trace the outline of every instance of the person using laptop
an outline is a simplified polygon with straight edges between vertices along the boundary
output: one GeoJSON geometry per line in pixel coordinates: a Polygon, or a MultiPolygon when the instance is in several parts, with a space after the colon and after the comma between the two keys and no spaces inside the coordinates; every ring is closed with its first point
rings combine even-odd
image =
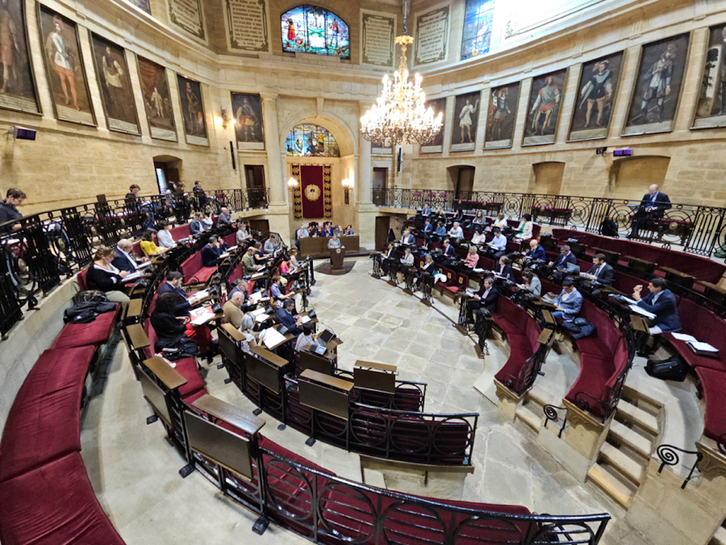
{"type": "Polygon", "coordinates": [[[606,286],[611,286],[614,279],[614,270],[606,261],[606,256],[601,253],[596,253],[593,258],[593,267],[588,272],[580,275],[606,286]]]}
{"type": "Polygon", "coordinates": [[[678,332],[682,328],[678,313],[675,295],[667,288],[667,281],[659,276],[651,280],[648,285],[648,295],[641,297],[642,285],[635,286],[632,298],[638,301],[637,306],[655,315],[653,322],[653,326],[649,328],[650,335],[656,335],[661,333],[674,332],[678,332]]]}
{"type": "Polygon", "coordinates": [[[292,312],[295,310],[295,302],[291,299],[284,300],[282,308],[279,308],[275,313],[275,317],[277,322],[287,328],[290,333],[294,335],[299,335],[301,331],[302,320],[300,316],[293,316],[292,312]]]}
{"type": "Polygon", "coordinates": [[[314,324],[309,323],[302,325],[302,331],[298,337],[295,344],[295,351],[299,351],[303,348],[307,347],[310,352],[314,352],[317,347],[321,345],[318,344],[318,337],[316,333],[314,324]]]}
{"type": "Polygon", "coordinates": [[[549,266],[554,268],[558,270],[563,270],[567,269],[567,263],[575,265],[577,264],[577,260],[574,254],[570,250],[570,245],[563,245],[560,249],[560,256],[553,262],[549,262],[549,266]]]}

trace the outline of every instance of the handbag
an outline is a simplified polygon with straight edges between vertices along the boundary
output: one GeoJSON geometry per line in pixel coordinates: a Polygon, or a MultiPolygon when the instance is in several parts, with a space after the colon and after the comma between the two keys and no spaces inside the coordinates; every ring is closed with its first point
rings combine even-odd
{"type": "Polygon", "coordinates": [[[193,340],[185,336],[181,336],[177,341],[170,345],[161,349],[160,351],[163,357],[171,361],[176,361],[197,356],[200,352],[198,344],[193,340]]]}
{"type": "Polygon", "coordinates": [[[679,355],[675,355],[665,360],[648,360],[646,366],[646,371],[649,376],[663,380],[671,380],[679,382],[684,381],[688,371],[687,367],[683,359],[679,355]]]}

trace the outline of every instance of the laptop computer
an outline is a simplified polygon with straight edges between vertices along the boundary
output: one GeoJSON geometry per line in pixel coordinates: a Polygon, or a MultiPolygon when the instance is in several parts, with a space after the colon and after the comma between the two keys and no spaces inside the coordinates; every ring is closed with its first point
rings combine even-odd
{"type": "Polygon", "coordinates": [[[317,341],[324,349],[327,345],[335,336],[333,332],[329,330],[325,329],[320,334],[317,341]]]}
{"type": "Polygon", "coordinates": [[[580,273],[580,269],[579,265],[570,263],[567,263],[567,272],[573,275],[579,275],[580,273]]]}

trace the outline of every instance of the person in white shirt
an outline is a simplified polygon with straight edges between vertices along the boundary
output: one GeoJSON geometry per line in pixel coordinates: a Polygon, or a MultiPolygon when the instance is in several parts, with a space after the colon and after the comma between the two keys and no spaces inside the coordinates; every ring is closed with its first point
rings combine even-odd
{"type": "Polygon", "coordinates": [[[506,220],[504,215],[500,213],[497,217],[497,220],[494,221],[493,226],[502,229],[508,226],[507,220],[506,220]]]}
{"type": "Polygon", "coordinates": [[[213,221],[211,217],[211,214],[206,214],[202,220],[203,226],[204,224],[204,229],[207,230],[211,229],[214,225],[213,221]]]}
{"type": "Polygon", "coordinates": [[[411,252],[410,248],[406,248],[405,251],[404,256],[400,258],[400,263],[404,265],[409,267],[413,266],[414,262],[414,257],[411,252]]]}
{"type": "Polygon", "coordinates": [[[482,245],[486,243],[486,236],[482,231],[482,229],[478,227],[475,231],[471,241],[473,245],[482,245]]]}
{"type": "Polygon", "coordinates": [[[460,226],[458,222],[454,222],[452,227],[449,232],[449,236],[453,238],[456,238],[463,239],[464,237],[463,231],[460,226]]]}
{"type": "Polygon", "coordinates": [[[521,224],[515,236],[516,240],[527,240],[532,238],[533,224],[532,219],[530,214],[524,214],[523,219],[524,220],[521,224]]]}
{"type": "Polygon", "coordinates": [[[493,228],[494,237],[489,243],[490,250],[494,252],[494,255],[497,259],[506,253],[507,238],[501,234],[501,230],[498,228],[493,228]]]}
{"type": "Polygon", "coordinates": [[[269,238],[265,242],[263,248],[265,254],[274,254],[276,247],[275,242],[275,238],[273,234],[270,234],[269,238]]]}
{"type": "Polygon", "coordinates": [[[240,223],[236,235],[236,242],[238,245],[247,240],[250,236],[246,229],[246,227],[244,223],[240,223]]]}
{"type": "Polygon", "coordinates": [[[158,245],[163,248],[174,248],[176,244],[170,231],[170,226],[168,222],[160,222],[160,229],[157,234],[158,245]]]}

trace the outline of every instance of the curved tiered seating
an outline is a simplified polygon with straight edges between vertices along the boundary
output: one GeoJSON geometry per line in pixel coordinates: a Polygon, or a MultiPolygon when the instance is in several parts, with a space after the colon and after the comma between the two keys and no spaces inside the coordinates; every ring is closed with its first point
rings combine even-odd
{"type": "Polygon", "coordinates": [[[184,275],[184,285],[201,284],[207,284],[210,279],[217,269],[217,267],[204,267],[201,254],[201,251],[196,251],[182,263],[179,268],[181,273],[184,275]]]}
{"type": "Polygon", "coordinates": [[[116,311],[103,313],[98,315],[95,320],[89,323],[79,324],[70,323],[66,324],[57,338],[51,348],[57,349],[78,347],[91,345],[97,347],[107,343],[113,332],[120,305],[116,304],[116,311]]]}

